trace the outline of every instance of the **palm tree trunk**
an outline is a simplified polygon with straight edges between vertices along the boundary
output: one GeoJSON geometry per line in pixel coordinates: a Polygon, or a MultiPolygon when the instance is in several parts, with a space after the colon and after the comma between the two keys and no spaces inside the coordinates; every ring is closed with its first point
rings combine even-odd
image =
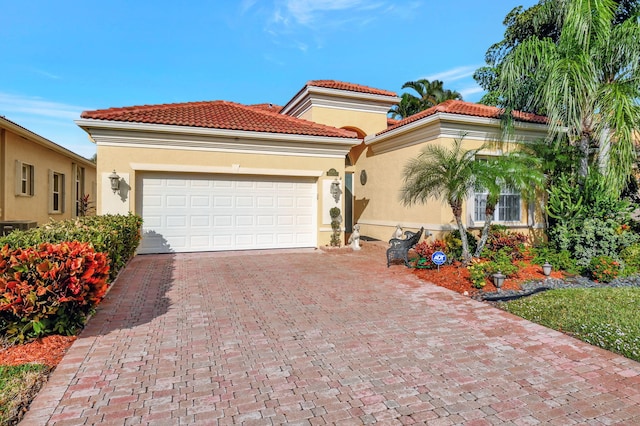
{"type": "Polygon", "coordinates": [[[482,231],[480,240],[478,244],[475,252],[473,256],[477,258],[481,256],[480,255],[488,238],[488,234],[490,226],[493,220],[495,211],[495,205],[490,206],[488,203],[485,208],[485,220],[482,231]]]}
{"type": "Polygon", "coordinates": [[[469,247],[466,230],[463,223],[462,218],[462,208],[461,204],[457,203],[450,203],[460,234],[462,245],[462,262],[465,266],[470,263],[471,257],[469,251],[469,247]]]}
{"type": "Polygon", "coordinates": [[[583,178],[586,178],[588,174],[589,158],[589,137],[587,134],[583,133],[579,142],[578,147],[580,153],[579,176],[583,178]]]}

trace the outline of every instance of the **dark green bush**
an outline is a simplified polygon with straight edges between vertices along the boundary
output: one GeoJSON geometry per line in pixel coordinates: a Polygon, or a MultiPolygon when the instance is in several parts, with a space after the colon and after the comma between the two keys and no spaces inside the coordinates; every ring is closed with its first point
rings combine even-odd
{"type": "Polygon", "coordinates": [[[0,246],[8,245],[13,249],[19,248],[36,247],[43,243],[59,243],[67,241],[89,242],[97,252],[105,252],[110,260],[110,282],[114,279],[120,271],[133,256],[139,244],[141,236],[142,219],[138,216],[129,213],[128,215],[105,215],[80,217],[75,219],[57,222],[53,221],[43,226],[25,231],[15,231],[8,235],[0,238],[0,246]]]}
{"type": "MultiPolygon", "coordinates": [[[[448,233],[443,237],[447,247],[446,252],[451,261],[456,260],[462,260],[462,242],[459,230],[455,229],[448,233]]],[[[469,250],[470,254],[474,253],[477,247],[478,241],[475,235],[467,231],[467,238],[469,246],[469,250]]]]}
{"type": "Polygon", "coordinates": [[[568,250],[557,251],[552,247],[549,244],[529,248],[529,252],[533,258],[532,263],[542,266],[545,262],[549,262],[555,270],[561,270],[571,274],[580,274],[581,270],[576,261],[568,250]]]}

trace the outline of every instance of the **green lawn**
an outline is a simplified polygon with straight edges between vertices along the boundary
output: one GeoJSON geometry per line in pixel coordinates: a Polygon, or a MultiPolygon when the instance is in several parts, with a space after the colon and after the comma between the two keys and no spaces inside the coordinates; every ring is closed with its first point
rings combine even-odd
{"type": "Polygon", "coordinates": [[[547,327],[567,333],[583,341],[620,354],[640,362],[640,288],[594,288],[592,289],[562,289],[548,291],[513,301],[501,303],[500,307],[519,316],[547,327]]]}
{"type": "Polygon", "coordinates": [[[19,366],[0,366],[0,425],[16,424],[14,423],[21,415],[21,411],[27,407],[46,379],[48,368],[41,364],[26,364],[19,366]]]}

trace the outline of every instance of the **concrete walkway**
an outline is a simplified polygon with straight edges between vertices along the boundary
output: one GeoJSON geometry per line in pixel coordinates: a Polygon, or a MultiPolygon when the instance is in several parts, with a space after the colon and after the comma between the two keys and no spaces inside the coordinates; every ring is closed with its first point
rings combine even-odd
{"type": "Polygon", "coordinates": [[[640,364],[526,321],[479,302],[416,279],[403,265],[386,268],[383,246],[366,242],[363,251],[337,254],[313,250],[137,256],[122,273],[98,311],[31,406],[21,425],[138,425],[243,424],[250,425],[295,424],[303,425],[416,424],[450,425],[533,424],[640,424],[640,364]]]}

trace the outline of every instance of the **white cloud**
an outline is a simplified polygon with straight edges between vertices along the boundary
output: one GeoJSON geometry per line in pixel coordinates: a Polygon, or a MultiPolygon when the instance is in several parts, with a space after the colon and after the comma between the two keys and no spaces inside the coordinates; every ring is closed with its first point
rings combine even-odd
{"type": "Polygon", "coordinates": [[[79,119],[82,111],[90,108],[47,100],[42,98],[4,93],[0,92],[0,115],[6,116],[7,119],[70,150],[88,158],[95,153],[95,145],[88,140],[86,133],[75,124],[74,120],[79,119]]]}
{"type": "Polygon", "coordinates": [[[50,101],[37,97],[33,97],[18,95],[14,95],[0,92],[0,113],[17,113],[38,116],[72,120],[79,118],[81,112],[89,108],[50,101]]]}
{"type": "Polygon", "coordinates": [[[484,91],[481,87],[477,86],[473,86],[475,87],[469,87],[458,90],[457,90],[465,100],[469,97],[475,94],[481,93],[484,91]]]}
{"type": "Polygon", "coordinates": [[[461,66],[424,77],[425,78],[430,81],[436,80],[440,80],[445,82],[449,82],[471,77],[479,66],[477,65],[472,65],[468,66],[461,66]]]}
{"type": "Polygon", "coordinates": [[[316,20],[319,13],[330,11],[340,11],[350,9],[365,9],[370,10],[374,6],[369,1],[363,0],[288,0],[286,3],[286,11],[299,23],[305,25],[310,24],[316,20]]]}

